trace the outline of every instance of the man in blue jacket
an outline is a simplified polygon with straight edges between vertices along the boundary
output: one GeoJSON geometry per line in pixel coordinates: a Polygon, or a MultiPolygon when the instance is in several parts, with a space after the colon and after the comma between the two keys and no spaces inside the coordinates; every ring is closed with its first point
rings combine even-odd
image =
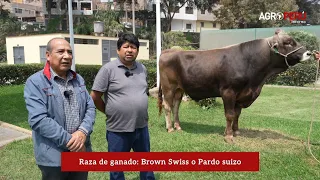
{"type": "Polygon", "coordinates": [[[91,97],[88,93],[85,85],[84,80],[81,76],[70,69],[72,64],[72,50],[69,43],[65,39],[59,38],[53,38],[48,42],[46,55],[47,61],[44,69],[36,73],[29,77],[25,85],[24,96],[28,113],[28,120],[29,124],[32,129],[32,135],[34,147],[34,151],[36,162],[42,174],[42,179],[49,180],[70,179],[74,179],[78,180],[87,179],[88,172],[61,172],[61,152],[77,152],[92,151],[91,146],[90,138],[95,120],[95,106],[91,97]]]}

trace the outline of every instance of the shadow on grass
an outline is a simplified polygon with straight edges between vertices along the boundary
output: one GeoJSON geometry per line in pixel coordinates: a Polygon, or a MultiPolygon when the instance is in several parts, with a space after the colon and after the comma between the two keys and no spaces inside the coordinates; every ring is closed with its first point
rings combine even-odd
{"type": "MultiPolygon", "coordinates": [[[[223,126],[210,125],[200,124],[189,122],[181,122],[181,126],[183,130],[184,131],[188,133],[199,134],[218,134],[224,137],[224,133],[225,127],[223,126]]],[[[252,138],[271,139],[282,139],[289,140],[300,141],[299,139],[284,135],[278,132],[270,130],[265,130],[245,129],[240,129],[240,135],[237,136],[248,138],[252,138]]]]}
{"type": "Polygon", "coordinates": [[[190,133],[199,134],[218,134],[223,135],[224,133],[225,127],[213,125],[200,124],[196,123],[188,122],[181,122],[181,126],[183,131],[190,133]]]}
{"type": "Polygon", "coordinates": [[[240,137],[253,138],[270,139],[283,139],[287,140],[300,141],[299,139],[290,137],[274,131],[270,130],[263,130],[245,129],[240,129],[240,137]]]}

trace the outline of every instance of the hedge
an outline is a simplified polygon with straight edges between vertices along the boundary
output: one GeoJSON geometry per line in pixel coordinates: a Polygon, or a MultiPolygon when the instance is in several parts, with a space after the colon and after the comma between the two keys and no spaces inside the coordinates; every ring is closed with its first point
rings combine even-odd
{"type": "Polygon", "coordinates": [[[28,77],[38,71],[44,67],[44,64],[20,64],[18,65],[0,65],[0,85],[15,85],[24,84],[28,77]]]}
{"type": "MultiPolygon", "coordinates": [[[[16,65],[0,65],[0,86],[9,85],[17,85],[24,84],[29,76],[43,69],[44,65],[45,64],[20,64],[16,65]]],[[[101,66],[102,65],[76,65],[76,70],[84,79],[86,83],[87,89],[91,89],[95,77],[101,66]]],[[[139,61],[145,65],[148,71],[148,84],[149,88],[151,88],[155,86],[156,82],[156,61],[147,60],[141,61],[139,61]]]]}

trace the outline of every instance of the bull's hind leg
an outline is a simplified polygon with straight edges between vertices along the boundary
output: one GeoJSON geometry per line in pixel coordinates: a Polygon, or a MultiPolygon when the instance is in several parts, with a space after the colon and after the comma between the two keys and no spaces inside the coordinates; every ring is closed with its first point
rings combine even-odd
{"type": "Polygon", "coordinates": [[[174,128],[177,130],[182,130],[180,125],[179,114],[179,109],[182,98],[182,97],[184,93],[182,90],[178,89],[177,89],[174,96],[174,105],[173,109],[174,121],[174,128]]]}
{"type": "Polygon", "coordinates": [[[239,116],[240,116],[242,108],[237,105],[236,105],[235,109],[236,117],[233,121],[232,126],[232,128],[234,136],[238,136],[240,133],[238,125],[239,116]]]}
{"type": "Polygon", "coordinates": [[[235,110],[236,99],[236,95],[233,90],[229,89],[227,89],[222,91],[222,97],[224,105],[226,121],[226,125],[225,134],[224,140],[228,143],[233,143],[233,139],[232,122],[237,118],[237,114],[235,110]]]}
{"type": "Polygon", "coordinates": [[[174,130],[174,128],[172,126],[171,115],[173,104],[173,92],[171,91],[163,91],[164,95],[164,101],[163,103],[165,111],[166,127],[167,131],[169,132],[173,132],[174,130]]]}

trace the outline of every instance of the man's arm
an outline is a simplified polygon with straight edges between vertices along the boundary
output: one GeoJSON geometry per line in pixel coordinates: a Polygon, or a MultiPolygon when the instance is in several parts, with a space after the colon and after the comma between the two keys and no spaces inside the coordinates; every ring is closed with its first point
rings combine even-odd
{"type": "Polygon", "coordinates": [[[56,144],[59,148],[68,149],[66,146],[72,136],[60,125],[56,121],[51,118],[47,116],[47,106],[45,98],[46,94],[44,94],[35,82],[29,78],[26,83],[24,90],[24,96],[26,104],[26,107],[28,111],[28,122],[31,128],[36,132],[42,136],[50,140],[56,144]]]}
{"type": "Polygon", "coordinates": [[[98,110],[105,114],[105,104],[102,98],[103,93],[98,91],[92,90],[91,94],[90,94],[93,100],[95,105],[98,110]]]}
{"type": "Polygon", "coordinates": [[[90,94],[93,100],[95,105],[98,110],[105,114],[105,103],[102,98],[103,94],[108,95],[106,94],[105,94],[108,90],[110,78],[110,69],[107,67],[108,63],[107,64],[100,68],[100,69],[95,78],[92,88],[91,94],[90,94]]]}

